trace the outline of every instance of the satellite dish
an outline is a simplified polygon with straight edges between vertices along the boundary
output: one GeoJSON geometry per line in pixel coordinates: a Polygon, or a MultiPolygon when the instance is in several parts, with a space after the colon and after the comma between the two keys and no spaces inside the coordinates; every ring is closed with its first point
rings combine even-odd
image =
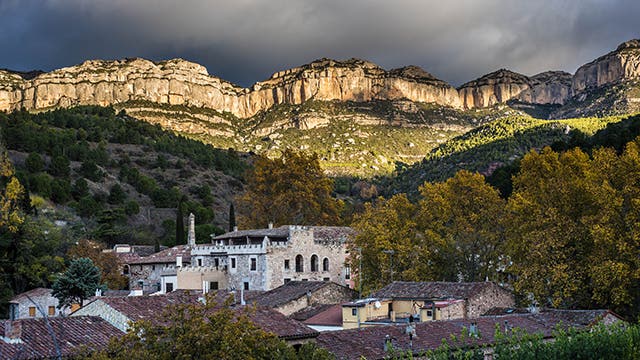
{"type": "Polygon", "coordinates": [[[380,301],[376,301],[374,304],[374,308],[377,309],[381,308],[382,305],[381,305],[380,301]]]}

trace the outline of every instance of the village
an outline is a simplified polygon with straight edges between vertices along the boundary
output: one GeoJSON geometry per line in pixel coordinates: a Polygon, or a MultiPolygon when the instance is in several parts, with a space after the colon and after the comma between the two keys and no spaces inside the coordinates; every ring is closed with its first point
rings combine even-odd
{"type": "Polygon", "coordinates": [[[120,259],[122,273],[129,278],[129,290],[96,290],[95,295],[82,304],[60,307],[51,289],[37,288],[15,296],[10,303],[10,319],[0,321],[0,359],[33,359],[70,358],[87,349],[98,351],[106,347],[112,338],[121,337],[139,320],[160,321],[158,315],[177,304],[197,304],[208,300],[237,311],[251,307],[250,320],[261,329],[273,334],[295,348],[310,342],[326,350],[338,359],[388,359],[395,350],[417,356],[438,349],[444,340],[464,334],[464,338],[454,346],[482,346],[485,359],[492,359],[492,349],[498,330],[506,334],[515,330],[538,334],[551,341],[559,327],[581,331],[603,324],[625,323],[621,317],[609,310],[562,310],[531,307],[517,309],[515,296],[505,285],[490,281],[476,282],[417,282],[395,281],[365,297],[356,288],[358,271],[348,266],[349,244],[355,230],[347,227],[287,225],[262,229],[236,230],[212,238],[209,244],[196,244],[193,213],[189,218],[188,243],[154,253],[150,247],[120,244],[109,250],[120,259]]]}

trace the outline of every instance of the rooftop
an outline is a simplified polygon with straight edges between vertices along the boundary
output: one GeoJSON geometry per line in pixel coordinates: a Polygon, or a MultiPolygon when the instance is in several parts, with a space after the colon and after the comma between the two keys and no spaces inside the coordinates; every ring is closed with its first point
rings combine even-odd
{"type": "Polygon", "coordinates": [[[319,312],[305,320],[303,322],[308,325],[331,326],[337,326],[342,327],[343,323],[342,312],[342,307],[339,303],[334,305],[329,305],[323,311],[319,312]]]}
{"type": "MultiPolygon", "coordinates": [[[[545,337],[551,337],[554,331],[558,327],[583,329],[595,324],[606,316],[612,316],[619,319],[616,315],[607,310],[582,310],[576,311],[564,310],[553,310],[535,314],[516,314],[500,316],[490,316],[469,320],[457,319],[459,320],[432,321],[414,324],[416,335],[413,339],[413,353],[418,353],[437,348],[442,345],[442,340],[449,340],[449,346],[454,348],[469,345],[493,345],[496,326],[500,327],[503,332],[506,323],[510,329],[518,328],[530,333],[540,333],[545,337]],[[472,322],[476,322],[480,337],[467,337],[462,343],[451,343],[450,339],[452,335],[459,336],[464,328],[469,329],[472,322]]],[[[384,342],[387,335],[392,339],[393,348],[406,351],[410,349],[409,338],[405,332],[406,326],[381,326],[338,331],[322,332],[317,339],[317,344],[333,353],[338,359],[358,359],[364,357],[370,360],[387,358],[389,354],[384,351],[384,342]]]]}
{"type": "Polygon", "coordinates": [[[188,263],[190,262],[191,256],[191,248],[187,245],[179,245],[161,251],[150,255],[145,257],[139,257],[137,258],[133,257],[129,260],[128,264],[160,264],[175,263],[178,256],[182,256],[182,261],[188,263]]]}
{"type": "Polygon", "coordinates": [[[264,293],[258,298],[254,300],[258,305],[273,308],[280,306],[303,297],[307,295],[332,284],[331,282],[319,281],[289,281],[289,282],[276,288],[264,293]]]}
{"type": "Polygon", "coordinates": [[[212,237],[212,240],[223,240],[233,238],[256,237],[262,238],[266,236],[272,238],[286,238],[289,236],[292,229],[309,229],[313,230],[315,240],[321,241],[338,240],[347,240],[355,231],[349,227],[323,226],[304,226],[284,225],[276,228],[258,229],[242,230],[230,232],[214,237],[212,237]]]}
{"type": "Polygon", "coordinates": [[[10,302],[15,302],[15,303],[24,301],[28,300],[28,297],[35,298],[33,297],[51,296],[52,290],[47,288],[37,288],[18,294],[11,299],[10,302]]]}
{"type": "MultiPolygon", "coordinates": [[[[79,316],[77,317],[52,317],[48,318],[50,324],[57,341],[61,356],[64,358],[77,353],[79,346],[97,350],[106,347],[111,337],[124,335],[121,331],[99,317],[89,316],[79,316]]],[[[0,338],[0,359],[26,359],[57,358],[56,348],[44,319],[38,318],[11,321],[12,332],[14,336],[11,343],[0,338]]],[[[9,321],[0,321],[0,336],[5,335],[5,329],[9,325],[9,321]]]]}
{"type": "Polygon", "coordinates": [[[483,290],[492,287],[498,287],[498,285],[492,282],[408,282],[396,281],[375,292],[370,296],[380,298],[403,299],[401,298],[412,299],[423,299],[427,300],[438,299],[466,299],[471,297],[483,290]]]}

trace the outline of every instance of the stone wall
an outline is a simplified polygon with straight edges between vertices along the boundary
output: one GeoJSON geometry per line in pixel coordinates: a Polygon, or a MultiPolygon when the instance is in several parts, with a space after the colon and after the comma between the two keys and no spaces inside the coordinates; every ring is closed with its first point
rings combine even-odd
{"type": "Polygon", "coordinates": [[[43,311],[49,316],[49,307],[53,306],[54,310],[54,315],[52,316],[68,315],[69,311],[69,308],[58,309],[57,307],[59,303],[58,299],[52,296],[42,295],[44,296],[31,296],[32,302],[27,299],[22,300],[16,303],[10,305],[17,307],[16,319],[32,318],[29,314],[29,308],[33,307],[37,309],[35,309],[35,318],[42,318],[43,316],[41,312],[36,308],[39,307],[43,311]],[[33,304],[34,301],[37,305],[33,304]]]}
{"type": "Polygon", "coordinates": [[[120,330],[126,332],[129,327],[130,319],[125,316],[121,313],[99,299],[97,299],[74,312],[71,316],[81,316],[85,315],[92,316],[98,316],[120,330]]]}
{"type": "Polygon", "coordinates": [[[492,285],[486,287],[472,297],[467,300],[466,318],[475,318],[480,316],[493,307],[502,307],[504,308],[515,307],[515,299],[513,294],[509,291],[493,283],[489,283],[492,285]]]}

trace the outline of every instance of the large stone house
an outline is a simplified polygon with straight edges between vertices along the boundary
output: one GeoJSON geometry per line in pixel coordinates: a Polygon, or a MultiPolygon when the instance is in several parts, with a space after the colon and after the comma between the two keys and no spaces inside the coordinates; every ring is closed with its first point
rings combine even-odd
{"type": "Polygon", "coordinates": [[[348,253],[346,245],[354,231],[350,228],[346,227],[312,226],[283,226],[274,228],[235,231],[213,237],[211,244],[193,246],[191,253],[191,266],[181,268],[177,273],[177,288],[210,290],[221,289],[270,290],[291,281],[332,281],[336,283],[346,285],[350,283],[350,269],[345,263],[348,253]]]}
{"type": "Polygon", "coordinates": [[[12,319],[41,318],[45,316],[52,317],[52,316],[67,315],[71,310],[67,307],[58,310],[59,300],[52,296],[52,290],[45,288],[36,288],[17,295],[9,301],[9,318],[12,319]]]}
{"type": "Polygon", "coordinates": [[[144,257],[133,257],[129,259],[127,264],[124,265],[123,274],[129,277],[129,288],[141,290],[145,293],[149,293],[160,292],[164,293],[173,291],[176,287],[177,270],[190,264],[191,252],[193,245],[178,245],[144,257]]]}
{"type": "Polygon", "coordinates": [[[434,320],[463,319],[477,318],[492,308],[497,307],[509,308],[515,306],[515,299],[511,292],[492,282],[473,282],[469,283],[447,282],[404,282],[398,281],[392,283],[372,294],[370,298],[348,303],[343,305],[343,325],[345,329],[359,327],[389,324],[399,322],[406,322],[409,318],[421,322],[434,320]]]}
{"type": "Polygon", "coordinates": [[[328,281],[292,281],[264,293],[257,297],[253,300],[257,305],[272,308],[288,316],[294,313],[313,307],[320,305],[332,305],[339,304],[350,301],[357,297],[357,293],[353,290],[345,286],[328,281]]]}

